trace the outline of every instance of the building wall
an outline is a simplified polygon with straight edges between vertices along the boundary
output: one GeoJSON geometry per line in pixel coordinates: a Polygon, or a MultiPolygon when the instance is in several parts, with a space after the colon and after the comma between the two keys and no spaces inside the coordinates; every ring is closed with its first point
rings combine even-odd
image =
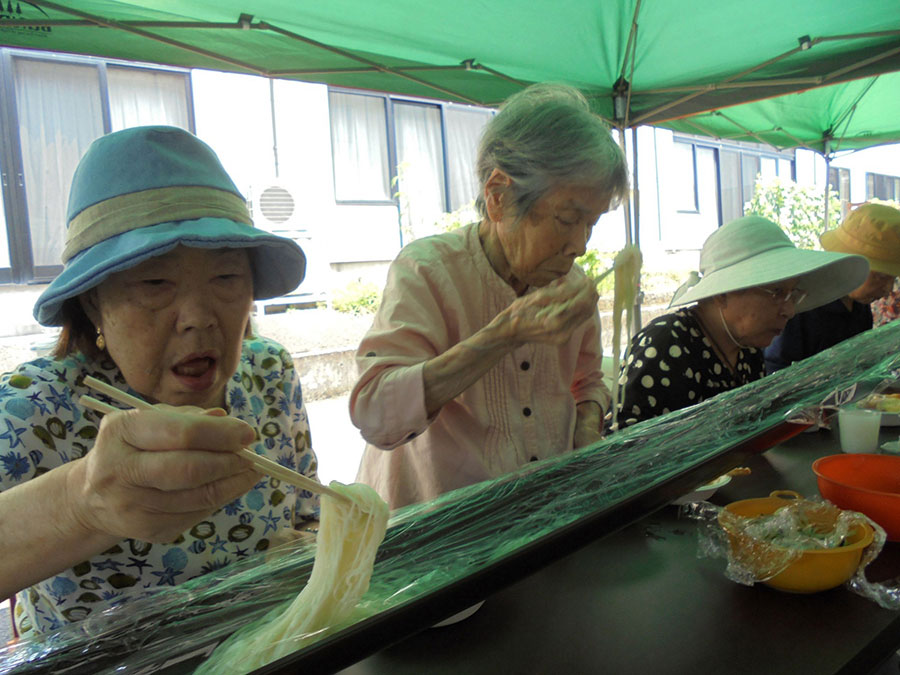
{"type": "MultiPolygon", "coordinates": [[[[304,287],[325,289],[348,282],[362,269],[373,266],[382,267],[396,255],[400,246],[398,210],[395,204],[336,204],[330,136],[328,88],[324,85],[282,80],[273,80],[254,76],[195,70],[191,73],[197,134],[215,149],[242,192],[254,204],[263,190],[272,185],[285,186],[297,201],[296,217],[284,229],[302,229],[310,235],[298,241],[306,252],[310,267],[304,287]],[[356,266],[342,265],[349,262],[361,264],[356,266]]],[[[258,224],[265,220],[257,217],[258,224]]]]}
{"type": "MultiPolygon", "coordinates": [[[[340,203],[336,202],[328,86],[201,70],[188,71],[168,69],[189,82],[188,125],[215,149],[258,217],[259,196],[268,186],[282,186],[292,197],[297,208],[289,221],[277,226],[279,232],[296,238],[309,257],[309,275],[301,290],[312,292],[340,286],[358,278],[382,284],[386,267],[405,241],[397,202],[388,200],[377,203],[340,203]]],[[[824,190],[828,169],[823,157],[806,150],[780,154],[769,148],[680,135],[664,129],[642,127],[624,134],[630,167],[638,166],[638,179],[634,186],[639,208],[629,216],[636,222],[646,268],[696,268],[697,254],[704,240],[723,221],[724,154],[739,152],[768,157],[769,167],[776,163],[780,173],[789,165],[796,180],[824,190]],[[694,147],[691,172],[684,171],[686,143],[694,147]]],[[[830,164],[850,170],[850,202],[865,201],[867,172],[900,177],[900,144],[874,148],[837,157],[830,164]]],[[[621,207],[603,216],[595,227],[589,246],[604,252],[618,252],[626,242],[627,207],[621,207]]],[[[11,266],[6,240],[0,246],[0,268],[11,266]]],[[[0,226],[9,214],[0,208],[0,226]]],[[[67,57],[53,56],[58,63],[67,57]]]]}

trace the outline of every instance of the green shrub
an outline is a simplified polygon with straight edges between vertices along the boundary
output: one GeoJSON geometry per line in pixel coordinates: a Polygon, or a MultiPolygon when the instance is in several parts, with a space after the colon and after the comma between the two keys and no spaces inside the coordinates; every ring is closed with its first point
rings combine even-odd
{"type": "MultiPolygon", "coordinates": [[[[588,249],[584,255],[577,258],[575,262],[581,266],[589,278],[596,280],[606,271],[612,266],[616,252],[601,252],[595,249],[588,249]]],[[[602,297],[606,295],[612,296],[614,292],[614,274],[611,273],[597,283],[597,292],[602,297]]]]}
{"type": "Polygon", "coordinates": [[[374,283],[357,279],[344,287],[333,291],[332,298],[333,308],[337,311],[354,315],[373,314],[378,308],[381,296],[381,289],[374,283]]]}
{"type": "MultiPolygon", "coordinates": [[[[765,180],[760,177],[757,181],[753,196],[748,206],[747,215],[754,214],[765,217],[780,225],[799,248],[812,249],[821,249],[818,238],[825,230],[824,213],[824,190],[813,186],[799,185],[790,180],[784,180],[777,177],[765,180]]],[[[833,190],[830,194],[829,219],[829,228],[835,227],[841,220],[841,202],[833,190]]]]}
{"type": "MultiPolygon", "coordinates": [[[[667,301],[678,287],[687,277],[689,270],[675,269],[650,269],[645,262],[641,272],[640,285],[642,296],[655,303],[662,299],[667,301]]],[[[576,263],[580,265],[589,277],[595,280],[612,266],[617,251],[603,252],[590,248],[584,255],[576,259],[576,263]]],[[[614,274],[610,274],[597,284],[597,290],[602,300],[610,301],[614,298],[615,283],[614,274]]]]}
{"type": "Polygon", "coordinates": [[[436,232],[448,232],[459,228],[463,226],[480,220],[474,205],[474,200],[449,213],[444,213],[434,225],[436,232]]]}
{"type": "Polygon", "coordinates": [[[664,270],[662,271],[643,271],[641,279],[641,288],[644,294],[648,296],[660,297],[668,301],[677,289],[687,278],[689,270],[680,271],[674,270],[664,270]]]}

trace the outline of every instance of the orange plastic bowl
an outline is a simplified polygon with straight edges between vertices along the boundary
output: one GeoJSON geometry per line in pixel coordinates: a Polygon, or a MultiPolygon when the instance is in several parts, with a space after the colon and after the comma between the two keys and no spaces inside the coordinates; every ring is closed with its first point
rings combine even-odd
{"type": "Polygon", "coordinates": [[[820,495],[840,508],[861,512],[883,527],[889,541],[900,541],[900,457],[876,454],[840,454],[820,458],[813,463],[812,468],[817,477],[820,495]]]}
{"type": "MultiPolygon", "coordinates": [[[[844,583],[854,574],[860,563],[863,551],[873,541],[874,531],[867,523],[848,539],[846,545],[837,548],[804,550],[799,558],[763,583],[778,590],[796,593],[813,593],[834,588],[844,583]]],[[[720,516],[720,521],[728,536],[732,555],[745,566],[757,570],[760,577],[766,576],[762,571],[771,568],[780,559],[779,547],[768,545],[771,554],[766,555],[764,547],[760,548],[760,542],[741,532],[733,531],[720,516]]],[[[769,497],[749,499],[733,502],[723,508],[739,517],[754,518],[770,514],[790,503],[790,498],[800,498],[798,493],[791,491],[774,491],[769,497]]]]}

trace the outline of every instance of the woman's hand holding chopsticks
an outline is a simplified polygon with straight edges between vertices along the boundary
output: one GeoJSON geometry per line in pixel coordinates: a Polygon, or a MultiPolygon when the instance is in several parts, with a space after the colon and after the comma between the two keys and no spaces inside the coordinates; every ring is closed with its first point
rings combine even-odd
{"type": "Polygon", "coordinates": [[[170,541],[217,509],[247,492],[262,477],[238,451],[254,440],[254,430],[242,420],[217,415],[216,411],[198,412],[160,406],[149,410],[129,410],[104,417],[94,446],[70,476],[73,514],[86,531],[156,542],[170,541]]]}
{"type": "MultiPolygon", "coordinates": [[[[283,466],[272,460],[257,454],[248,448],[240,448],[237,453],[251,462],[256,469],[268,475],[310,492],[328,495],[338,500],[347,500],[345,496],[298,472],[283,466]]],[[[91,376],[87,376],[84,380],[85,384],[122,404],[142,410],[150,410],[161,405],[154,406],[141,399],[133,396],[91,376]]],[[[89,396],[82,396],[80,402],[84,406],[105,414],[118,412],[122,410],[89,396]]],[[[206,410],[193,407],[178,407],[164,406],[167,410],[199,412],[206,415],[221,416],[227,415],[226,411],[219,408],[206,410]]]]}

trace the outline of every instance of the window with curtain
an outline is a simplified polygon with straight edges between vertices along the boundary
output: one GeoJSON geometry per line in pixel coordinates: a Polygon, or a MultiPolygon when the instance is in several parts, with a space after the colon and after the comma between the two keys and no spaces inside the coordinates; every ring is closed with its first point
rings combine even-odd
{"type": "Polygon", "coordinates": [[[828,176],[828,183],[831,191],[838,196],[842,204],[849,203],[850,197],[850,173],[848,168],[829,167],[828,176]]]}
{"type": "Polygon", "coordinates": [[[492,111],[453,105],[448,105],[444,107],[445,123],[447,133],[446,144],[447,166],[449,190],[449,209],[454,210],[474,202],[477,195],[478,181],[475,172],[475,166],[478,146],[483,129],[492,116],[492,111]]]}
{"type": "Polygon", "coordinates": [[[746,153],[741,154],[742,195],[741,214],[742,216],[745,205],[752,199],[754,192],[757,179],[761,171],[761,157],[757,155],[746,153]]]}
{"type": "MultiPolygon", "coordinates": [[[[707,198],[703,189],[705,179],[703,167],[707,161],[707,151],[715,153],[713,163],[717,176],[718,201],[721,225],[743,216],[747,204],[753,198],[757,179],[770,180],[776,176],[783,180],[793,180],[794,164],[793,152],[783,151],[761,144],[715,140],[704,137],[677,134],[673,144],[679,175],[674,179],[686,185],[691,177],[691,164],[688,160],[686,148],[677,146],[694,146],[693,153],[694,180],[697,186],[697,205],[700,212],[708,211],[707,198]]],[[[678,209],[681,213],[686,211],[683,203],[678,209]]],[[[683,198],[686,190],[681,188],[683,198]]]]}
{"type": "Polygon", "coordinates": [[[390,183],[386,107],[386,97],[329,91],[329,100],[335,192],[335,200],[339,202],[358,201],[390,201],[392,197],[390,183]]]}
{"type": "Polygon", "coordinates": [[[767,181],[777,176],[778,176],[778,166],[776,158],[766,157],[760,157],[760,175],[763,180],[767,181]]]}
{"type": "Polygon", "coordinates": [[[403,225],[406,230],[405,236],[413,238],[433,233],[433,226],[445,211],[446,207],[443,138],[440,106],[394,101],[394,117],[397,146],[399,203],[403,225]]]}
{"type": "Polygon", "coordinates": [[[740,153],[729,150],[719,150],[719,181],[722,225],[743,215],[743,208],[740,153]]]}
{"type": "Polygon", "coordinates": [[[692,143],[676,142],[673,145],[673,157],[675,189],[674,195],[676,210],[680,212],[694,213],[698,212],[697,179],[697,170],[695,152],[695,147],[692,143]]]}
{"type": "Polygon", "coordinates": [[[871,173],[866,173],[866,199],[873,199],[900,201],[900,177],[871,173]]]}
{"type": "Polygon", "coordinates": [[[13,141],[7,154],[5,171],[12,175],[21,174],[23,179],[10,182],[4,195],[7,208],[2,222],[10,245],[0,246],[0,267],[8,266],[15,281],[48,280],[59,271],[65,239],[68,192],[75,167],[90,143],[104,133],[142,124],[170,124],[191,130],[191,108],[187,86],[187,73],[168,69],[122,65],[88,57],[65,57],[60,55],[1,50],[4,84],[11,77],[14,95],[0,103],[17,123],[17,127],[4,130],[13,141]]]}
{"type": "Polygon", "coordinates": [[[134,68],[109,66],[107,70],[111,131],[115,131],[136,126],[159,124],[175,126],[191,131],[186,82],[185,74],[134,68]]]}
{"type": "Polygon", "coordinates": [[[777,158],[778,174],[779,177],[784,180],[794,180],[794,162],[787,159],[777,158]]]}
{"type": "MultiPolygon", "coordinates": [[[[65,241],[66,207],[71,179],[80,157],[93,140],[103,134],[103,113],[98,70],[94,66],[19,58],[14,60],[16,100],[32,257],[34,268],[58,266],[65,241]]],[[[42,273],[36,269],[34,274],[39,277],[42,273]]]]}
{"type": "Polygon", "coordinates": [[[6,210],[5,198],[2,189],[0,189],[0,233],[4,233],[0,238],[0,270],[8,270],[11,266],[11,260],[8,237],[4,234],[7,233],[5,212],[6,210]]]}

